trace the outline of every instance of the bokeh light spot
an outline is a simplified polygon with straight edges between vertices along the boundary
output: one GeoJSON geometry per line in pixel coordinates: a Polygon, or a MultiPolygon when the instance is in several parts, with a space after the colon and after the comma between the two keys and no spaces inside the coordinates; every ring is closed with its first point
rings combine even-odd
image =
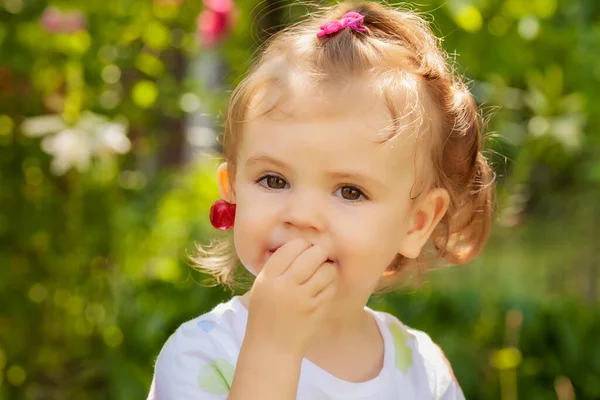
{"type": "Polygon", "coordinates": [[[163,75],[165,69],[164,64],[160,59],[153,55],[148,53],[143,52],[139,54],[136,58],[135,63],[137,69],[146,74],[153,77],[157,77],[163,75]]]}
{"type": "Polygon", "coordinates": [[[106,345],[110,347],[116,347],[120,345],[123,341],[123,334],[119,327],[112,325],[104,328],[103,333],[103,338],[106,345]]]}
{"type": "Polygon", "coordinates": [[[518,348],[511,347],[507,347],[494,352],[490,360],[493,367],[500,370],[504,370],[513,369],[517,367],[521,363],[522,357],[521,353],[518,348]]]}
{"type": "Polygon", "coordinates": [[[509,27],[509,23],[506,18],[500,16],[496,16],[490,20],[488,24],[488,29],[491,34],[495,36],[503,36],[507,32],[509,27]]]}
{"type": "Polygon", "coordinates": [[[145,174],[140,171],[132,171],[126,170],[121,173],[119,177],[119,182],[118,180],[120,186],[126,189],[135,190],[139,190],[145,187],[147,180],[145,174]]]}
{"type": "Polygon", "coordinates": [[[201,104],[200,100],[196,94],[190,93],[186,93],[181,96],[179,104],[182,110],[188,113],[192,113],[198,111],[200,108],[201,104]]]}
{"type": "Polygon", "coordinates": [[[6,377],[9,383],[10,383],[14,386],[20,386],[24,382],[26,378],[26,374],[25,370],[21,367],[17,365],[13,365],[7,370],[6,377]]]}
{"type": "Polygon", "coordinates": [[[100,60],[106,63],[112,63],[117,59],[118,53],[117,48],[113,46],[109,45],[104,45],[99,49],[98,54],[98,56],[100,60]]]}
{"type": "Polygon", "coordinates": [[[6,365],[7,358],[6,355],[4,348],[0,347],[0,371],[3,370],[6,365]]]}
{"type": "Polygon", "coordinates": [[[156,50],[163,50],[168,47],[171,41],[171,33],[169,29],[163,24],[157,21],[152,21],[147,25],[142,38],[145,44],[152,48],[156,50]]]}
{"type": "Polygon", "coordinates": [[[99,102],[102,107],[106,109],[112,109],[116,107],[120,103],[121,99],[119,92],[115,90],[107,90],[102,92],[99,99],[99,102]]]}
{"type": "Polygon", "coordinates": [[[95,303],[88,306],[85,311],[85,315],[88,321],[92,323],[98,324],[102,324],[106,317],[106,312],[104,306],[101,304],[95,303]]]}
{"type": "Polygon", "coordinates": [[[471,5],[467,5],[461,7],[457,12],[455,16],[455,20],[458,26],[468,32],[476,32],[480,30],[483,24],[483,19],[479,10],[475,6],[471,5]]]}
{"type": "Polygon", "coordinates": [[[121,71],[119,67],[113,64],[112,64],[103,68],[102,73],[102,77],[105,82],[111,84],[115,83],[119,81],[121,77],[121,71]]]}
{"type": "Polygon", "coordinates": [[[12,134],[15,125],[12,119],[12,118],[7,115],[0,115],[0,136],[7,136],[12,134]]]}
{"type": "Polygon", "coordinates": [[[521,37],[527,40],[533,40],[538,36],[540,28],[539,22],[537,18],[530,16],[522,18],[519,22],[518,27],[518,31],[521,37]]]}
{"type": "Polygon", "coordinates": [[[132,97],[133,101],[138,107],[143,108],[150,108],[155,102],[157,98],[158,94],[158,90],[155,83],[151,81],[146,80],[142,80],[135,84],[132,90],[132,97]]]}
{"type": "Polygon", "coordinates": [[[28,292],[28,295],[31,301],[35,303],[41,303],[47,298],[48,292],[45,286],[39,283],[35,283],[35,284],[31,286],[28,292]]]}
{"type": "Polygon", "coordinates": [[[20,13],[23,9],[23,0],[5,0],[4,3],[4,7],[9,13],[16,14],[20,13]]]}

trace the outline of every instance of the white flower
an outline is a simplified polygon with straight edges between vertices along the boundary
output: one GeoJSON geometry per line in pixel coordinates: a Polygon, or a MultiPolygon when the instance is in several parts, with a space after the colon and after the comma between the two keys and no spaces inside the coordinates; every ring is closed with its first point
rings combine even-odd
{"type": "Polygon", "coordinates": [[[81,172],[85,171],[89,166],[91,154],[91,150],[86,136],[86,132],[79,129],[69,129],[67,128],[54,135],[44,138],[42,142],[42,148],[45,152],[54,156],[51,165],[51,171],[56,175],[62,175],[68,171],[72,166],[81,172]]]}
{"type": "Polygon", "coordinates": [[[106,156],[117,153],[124,154],[130,151],[131,143],[126,135],[126,123],[111,121],[105,117],[88,111],[84,111],[77,122],[71,126],[67,125],[60,115],[47,115],[29,118],[22,123],[22,132],[28,137],[39,137],[47,135],[42,141],[42,149],[54,157],[51,166],[52,172],[57,175],[65,174],[70,168],[74,168],[83,173],[90,165],[91,156],[106,156]]]}
{"type": "Polygon", "coordinates": [[[42,116],[34,117],[27,119],[22,123],[21,130],[27,136],[34,137],[38,137],[64,129],[67,127],[61,116],[57,115],[44,115],[42,116]]]}
{"type": "Polygon", "coordinates": [[[117,123],[108,123],[101,126],[97,131],[97,138],[101,149],[110,151],[121,154],[129,152],[132,144],[126,136],[126,129],[125,125],[117,123]]]}

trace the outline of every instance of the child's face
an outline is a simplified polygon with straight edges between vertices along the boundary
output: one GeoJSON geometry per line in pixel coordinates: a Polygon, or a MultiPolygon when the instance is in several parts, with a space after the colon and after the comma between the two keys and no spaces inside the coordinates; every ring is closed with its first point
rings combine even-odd
{"type": "MultiPolygon", "coordinates": [[[[274,250],[290,240],[300,237],[326,248],[332,261],[339,271],[338,291],[349,293],[358,291],[371,293],[388,265],[403,248],[409,227],[408,218],[411,211],[410,191],[415,181],[415,139],[407,133],[387,142],[381,140],[389,135],[390,117],[383,104],[375,100],[367,102],[364,98],[346,106],[353,111],[339,113],[334,116],[314,118],[290,118],[277,113],[253,119],[246,124],[238,154],[234,186],[236,209],[234,236],[236,251],[243,264],[254,274],[258,273],[274,250]]],[[[302,114],[302,106],[298,104],[294,109],[296,114],[302,114]]]]}

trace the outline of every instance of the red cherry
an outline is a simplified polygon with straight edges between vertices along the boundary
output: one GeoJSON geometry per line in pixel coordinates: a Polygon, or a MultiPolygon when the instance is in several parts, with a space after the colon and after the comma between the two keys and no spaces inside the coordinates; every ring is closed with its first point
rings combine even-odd
{"type": "Polygon", "coordinates": [[[210,220],[212,225],[217,229],[225,231],[231,229],[234,225],[236,205],[221,199],[216,201],[211,207],[210,212],[210,220]]]}

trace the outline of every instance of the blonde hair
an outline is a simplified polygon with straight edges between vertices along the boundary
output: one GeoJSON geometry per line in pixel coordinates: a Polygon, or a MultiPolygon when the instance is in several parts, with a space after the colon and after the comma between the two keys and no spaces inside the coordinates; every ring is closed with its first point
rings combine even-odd
{"type": "MultiPolygon", "coordinates": [[[[244,122],[255,105],[264,104],[263,114],[273,110],[285,95],[293,92],[293,71],[301,73],[303,86],[331,89],[335,85],[361,77],[375,83],[372,88],[382,95],[397,132],[400,127],[400,121],[410,115],[412,122],[418,123],[420,134],[427,137],[428,153],[433,177],[430,186],[445,188],[450,196],[449,208],[431,236],[432,255],[454,264],[468,263],[478,255],[488,240],[493,206],[493,174],[482,152],[482,125],[475,101],[461,77],[453,72],[447,57],[426,21],[416,13],[370,2],[348,2],[318,9],[307,19],[276,34],[267,42],[264,50],[246,77],[236,88],[230,98],[224,126],[223,151],[232,177],[236,167],[237,151],[242,135],[244,122]],[[338,20],[350,10],[364,15],[365,32],[344,29],[330,37],[316,38],[319,27],[332,20],[338,20]],[[404,104],[398,104],[397,93],[404,94],[404,104]]],[[[235,283],[235,270],[239,263],[230,236],[216,241],[208,248],[198,247],[199,254],[192,258],[196,268],[213,276],[217,284],[231,285],[235,283]]],[[[382,277],[378,291],[394,287],[401,279],[408,266],[415,264],[420,275],[428,264],[426,250],[414,261],[398,254],[382,277]]]]}

